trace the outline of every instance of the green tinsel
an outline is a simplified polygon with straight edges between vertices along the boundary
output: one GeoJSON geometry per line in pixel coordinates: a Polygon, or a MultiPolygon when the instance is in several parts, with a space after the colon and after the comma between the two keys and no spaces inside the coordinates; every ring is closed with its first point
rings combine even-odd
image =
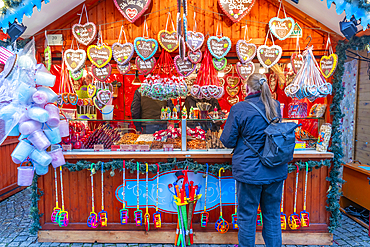
{"type": "MultiPolygon", "coordinates": [[[[207,165],[196,162],[191,159],[187,159],[183,161],[177,161],[177,159],[170,159],[167,163],[162,162],[158,163],[161,172],[164,172],[178,169],[182,170],[187,168],[195,173],[201,171],[206,172],[207,165]]],[[[31,216],[33,220],[30,229],[30,233],[36,233],[41,228],[39,220],[42,214],[39,214],[38,205],[39,198],[44,194],[37,186],[38,175],[35,175],[32,186],[32,195],[31,216]]],[[[310,161],[298,161],[293,164],[288,164],[288,172],[290,173],[297,170],[297,165],[301,171],[306,169],[306,162],[308,165],[310,173],[314,169],[318,169],[324,166],[330,167],[332,161],[328,160],[314,161],[308,160],[310,161]]],[[[114,170],[123,171],[123,160],[112,160],[114,161],[103,162],[99,161],[94,164],[93,168],[96,170],[101,170],[101,166],[104,165],[103,170],[105,171],[111,170],[110,175],[115,176],[114,170]]],[[[81,160],[76,163],[65,162],[67,163],[62,167],[72,172],[91,168],[92,161],[81,160]]],[[[220,168],[222,167],[226,170],[230,170],[233,168],[227,163],[223,163],[221,164],[213,164],[209,165],[209,173],[217,175],[220,168]]],[[[126,160],[125,165],[126,169],[132,173],[136,172],[137,164],[134,160],[126,160]]],[[[149,164],[149,171],[156,173],[157,171],[157,164],[149,164]]],[[[140,172],[145,173],[146,168],[145,163],[140,163],[140,172]]],[[[331,191],[335,191],[332,188],[327,195],[328,201],[333,195],[331,191]]],[[[328,228],[332,227],[332,225],[328,228]]]]}

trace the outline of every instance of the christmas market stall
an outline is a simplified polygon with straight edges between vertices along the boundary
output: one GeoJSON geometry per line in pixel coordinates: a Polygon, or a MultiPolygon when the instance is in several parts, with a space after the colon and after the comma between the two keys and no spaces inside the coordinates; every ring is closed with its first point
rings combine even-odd
{"type": "MultiPolygon", "coordinates": [[[[281,224],[284,244],[331,245],[340,215],[338,200],[342,181],[339,176],[342,154],[339,124],[341,116],[340,104],[343,97],[340,80],[332,80],[339,60],[334,48],[342,37],[289,2],[273,0],[233,1],[167,1],[87,0],[34,33],[33,38],[19,51],[11,47],[0,81],[0,87],[8,87],[9,95],[0,95],[0,117],[5,123],[4,138],[11,131],[14,136],[20,135],[18,145],[7,154],[18,167],[18,185],[32,187],[31,217],[33,221],[30,231],[38,234],[39,242],[165,243],[183,246],[194,244],[238,244],[238,229],[236,183],[232,176],[232,150],[224,147],[219,139],[231,107],[246,98],[246,81],[252,73],[265,73],[273,97],[280,102],[282,121],[300,124],[295,133],[296,143],[293,159],[289,164],[289,174],[284,186],[281,208],[281,224]]],[[[258,209],[256,244],[263,244],[262,233],[263,215],[258,209]]]]}

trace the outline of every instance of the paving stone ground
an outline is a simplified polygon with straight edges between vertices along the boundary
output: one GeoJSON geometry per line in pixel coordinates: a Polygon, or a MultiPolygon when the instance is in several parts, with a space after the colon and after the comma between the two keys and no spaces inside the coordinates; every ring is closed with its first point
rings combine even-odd
{"type": "MultiPolygon", "coordinates": [[[[54,246],[65,247],[84,246],[95,247],[166,247],[173,247],[173,245],[163,244],[165,245],[157,244],[102,244],[80,243],[39,243],[36,235],[31,235],[29,232],[29,225],[31,224],[31,220],[29,216],[30,204],[30,189],[26,189],[18,193],[1,202],[0,203],[0,247],[24,247],[54,246]]],[[[334,236],[333,246],[341,246],[370,247],[370,238],[368,235],[368,230],[344,215],[343,214],[342,226],[335,231],[334,236]]],[[[193,245],[197,247],[235,247],[232,245],[193,245]]],[[[292,245],[286,245],[283,247],[302,247],[304,246],[292,245]]],[[[319,246],[311,245],[305,247],[321,247],[319,246]]],[[[262,247],[265,245],[257,245],[257,247],[262,247]]]]}

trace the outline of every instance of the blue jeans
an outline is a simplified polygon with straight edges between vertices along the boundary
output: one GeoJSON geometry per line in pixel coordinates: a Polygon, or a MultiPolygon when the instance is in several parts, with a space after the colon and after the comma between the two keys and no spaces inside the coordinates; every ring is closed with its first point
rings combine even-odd
{"type": "Polygon", "coordinates": [[[265,241],[266,247],[278,247],[282,246],[282,238],[280,216],[280,206],[282,194],[282,189],[283,181],[276,182],[265,185],[256,185],[243,183],[237,181],[238,210],[237,219],[239,230],[238,235],[239,247],[254,247],[255,245],[256,222],[257,218],[257,212],[259,204],[261,208],[263,223],[262,235],[265,241]]]}

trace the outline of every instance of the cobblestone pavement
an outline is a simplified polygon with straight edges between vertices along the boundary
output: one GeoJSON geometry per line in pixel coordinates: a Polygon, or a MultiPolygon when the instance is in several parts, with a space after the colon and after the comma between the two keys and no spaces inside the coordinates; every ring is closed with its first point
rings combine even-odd
{"type": "MultiPolygon", "coordinates": [[[[27,247],[50,246],[75,246],[124,247],[173,247],[173,245],[165,245],[135,244],[106,244],[60,243],[39,243],[36,235],[32,235],[28,232],[31,221],[29,217],[30,197],[30,189],[25,189],[0,203],[0,247],[4,247],[23,246],[27,247]]],[[[334,234],[334,239],[333,246],[346,246],[370,247],[370,238],[366,229],[357,223],[345,216],[343,216],[342,225],[334,234]]],[[[219,245],[193,245],[199,247],[233,247],[235,246],[219,245]]],[[[299,247],[294,245],[287,245],[283,247],[299,247]]],[[[257,247],[263,247],[263,245],[257,245],[257,247]]],[[[316,246],[308,246],[312,247],[316,246]]]]}

